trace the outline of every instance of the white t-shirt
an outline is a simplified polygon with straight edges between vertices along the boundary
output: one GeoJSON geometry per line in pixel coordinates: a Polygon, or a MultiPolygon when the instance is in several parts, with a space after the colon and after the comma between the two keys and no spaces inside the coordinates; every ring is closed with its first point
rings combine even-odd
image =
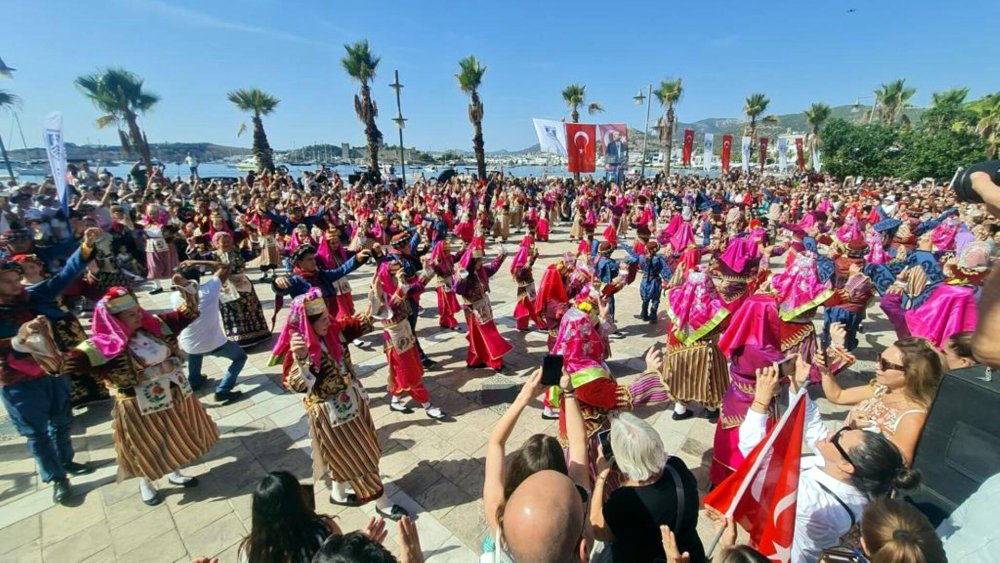
{"type": "MultiPolygon", "coordinates": [[[[227,343],[227,338],[222,328],[219,304],[219,299],[222,283],[218,277],[212,275],[208,280],[199,285],[199,300],[200,316],[180,333],[178,340],[181,349],[188,354],[205,354],[215,350],[227,343]]],[[[178,292],[174,292],[171,297],[172,306],[177,307],[183,302],[183,298],[178,292]]]]}

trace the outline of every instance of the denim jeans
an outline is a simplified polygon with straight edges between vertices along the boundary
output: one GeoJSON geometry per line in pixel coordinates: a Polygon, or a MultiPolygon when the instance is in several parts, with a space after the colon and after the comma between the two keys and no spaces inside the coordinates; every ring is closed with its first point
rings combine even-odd
{"type": "Polygon", "coordinates": [[[20,434],[27,439],[28,447],[35,459],[43,482],[66,478],[64,465],[72,461],[74,456],[70,431],[72,416],[69,376],[43,376],[0,387],[0,397],[12,421],[20,434]]]}
{"type": "Polygon", "coordinates": [[[188,354],[189,381],[192,387],[199,387],[204,379],[201,373],[203,356],[214,356],[230,359],[231,363],[225,375],[220,381],[216,389],[217,393],[227,392],[232,390],[236,383],[236,379],[247,361],[247,354],[239,345],[229,340],[225,344],[214,350],[201,354],[188,354]]]}

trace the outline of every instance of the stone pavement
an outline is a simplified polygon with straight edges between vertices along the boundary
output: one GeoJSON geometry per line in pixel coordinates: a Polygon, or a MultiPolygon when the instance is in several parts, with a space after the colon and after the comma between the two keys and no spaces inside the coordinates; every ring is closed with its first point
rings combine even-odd
{"type": "MultiPolygon", "coordinates": [[[[267,367],[270,343],[254,349],[238,383],[246,398],[224,407],[212,400],[212,384],[199,394],[219,426],[222,438],[210,453],[184,472],[200,477],[201,485],[190,490],[164,485],[165,502],[152,508],[140,502],[136,480],[117,484],[108,401],[92,405],[77,414],[73,429],[77,460],[91,462],[99,468],[94,475],[72,479],[77,496],[69,506],[53,506],[50,487],[39,482],[33,461],[20,437],[0,441],[0,561],[47,562],[96,561],[188,562],[193,556],[215,556],[225,563],[237,561],[237,545],[250,529],[252,489],[267,472],[283,468],[310,483],[311,467],[308,428],[299,396],[280,388],[280,367],[267,367]]],[[[437,422],[427,418],[419,407],[410,415],[390,412],[385,387],[387,373],[379,332],[366,336],[367,348],[352,348],[352,355],[369,396],[383,452],[380,468],[392,499],[416,515],[421,543],[429,562],[476,562],[486,529],[481,502],[486,438],[506,406],[545,353],[545,332],[518,333],[511,318],[515,294],[508,261],[492,281],[491,299],[502,334],[515,346],[505,361],[517,371],[513,376],[496,375],[491,371],[465,368],[466,334],[437,328],[434,289],[426,291],[417,332],[424,349],[439,365],[424,377],[433,402],[453,417],[453,421],[437,422]]],[[[696,474],[704,492],[715,428],[702,417],[672,422],[669,408],[663,406],[636,411],[659,431],[668,452],[681,458],[696,474]]],[[[613,340],[610,365],[618,377],[628,383],[642,370],[645,351],[664,337],[663,323],[651,326],[636,319],[640,304],[635,284],[618,295],[618,323],[625,337],[613,340]]],[[[894,337],[880,310],[875,306],[868,312],[878,332],[865,333],[854,373],[873,374],[873,359],[894,337]]],[[[336,516],[343,530],[358,529],[374,514],[374,507],[345,508],[329,504],[327,483],[314,483],[317,511],[336,516]]],[[[537,402],[525,411],[507,444],[511,451],[536,432],[556,434],[555,423],[540,419],[541,405],[537,402]]],[[[539,244],[541,256],[535,267],[536,280],[547,265],[575,246],[567,241],[567,225],[556,226],[552,242],[539,244]]],[[[350,276],[357,307],[364,307],[372,268],[367,265],[350,276]]],[[[139,294],[143,306],[154,310],[168,307],[168,295],[139,294]]],[[[273,306],[273,294],[267,282],[255,284],[268,317],[273,306]]],[[[204,374],[218,378],[226,363],[206,357],[204,374]]],[[[833,409],[823,400],[821,410],[841,420],[845,409],[833,409]]],[[[707,519],[702,517],[701,535],[708,541],[713,534],[707,519]]],[[[396,553],[394,525],[386,544],[396,553]]],[[[513,250],[522,235],[513,235],[507,246],[513,250]]],[[[277,321],[280,328],[288,304],[277,321]]]]}

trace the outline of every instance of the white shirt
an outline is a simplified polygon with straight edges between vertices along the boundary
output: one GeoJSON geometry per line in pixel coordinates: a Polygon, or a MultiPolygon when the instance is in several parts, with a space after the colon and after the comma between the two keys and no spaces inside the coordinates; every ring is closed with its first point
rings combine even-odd
{"type": "MultiPolygon", "coordinates": [[[[852,518],[838,498],[850,509],[855,521],[859,521],[862,514],[869,501],[868,497],[853,486],[836,479],[822,470],[823,458],[817,455],[803,457],[801,461],[796,504],[796,520],[790,562],[817,562],[823,549],[838,545],[841,536],[851,530],[852,518]]],[[[739,448],[745,457],[766,435],[766,416],[750,409],[739,429],[739,448]]],[[[804,441],[815,452],[815,444],[830,435],[815,404],[807,394],[802,400],[807,401],[806,406],[804,441]]]]}
{"type": "MultiPolygon", "coordinates": [[[[217,276],[212,276],[198,287],[200,316],[183,330],[178,337],[179,345],[183,351],[189,354],[205,354],[213,351],[226,344],[227,338],[222,330],[219,303],[219,297],[222,285],[221,281],[217,276]]],[[[171,297],[172,306],[177,307],[183,302],[183,298],[178,292],[174,292],[171,297]]]]}
{"type": "Polygon", "coordinates": [[[985,481],[980,488],[961,504],[950,517],[941,523],[937,530],[938,535],[942,538],[944,550],[949,560],[966,563],[985,563],[997,561],[997,555],[1000,551],[1000,538],[994,521],[996,507],[1000,498],[1000,474],[996,474],[985,481]]]}

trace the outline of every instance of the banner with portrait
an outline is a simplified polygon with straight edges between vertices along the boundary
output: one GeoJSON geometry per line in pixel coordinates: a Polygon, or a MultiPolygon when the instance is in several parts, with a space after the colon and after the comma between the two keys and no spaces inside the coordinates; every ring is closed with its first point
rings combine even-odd
{"type": "Polygon", "coordinates": [[[604,162],[606,178],[611,179],[620,184],[628,164],[628,154],[627,125],[623,123],[603,124],[598,125],[599,146],[604,162]]]}

